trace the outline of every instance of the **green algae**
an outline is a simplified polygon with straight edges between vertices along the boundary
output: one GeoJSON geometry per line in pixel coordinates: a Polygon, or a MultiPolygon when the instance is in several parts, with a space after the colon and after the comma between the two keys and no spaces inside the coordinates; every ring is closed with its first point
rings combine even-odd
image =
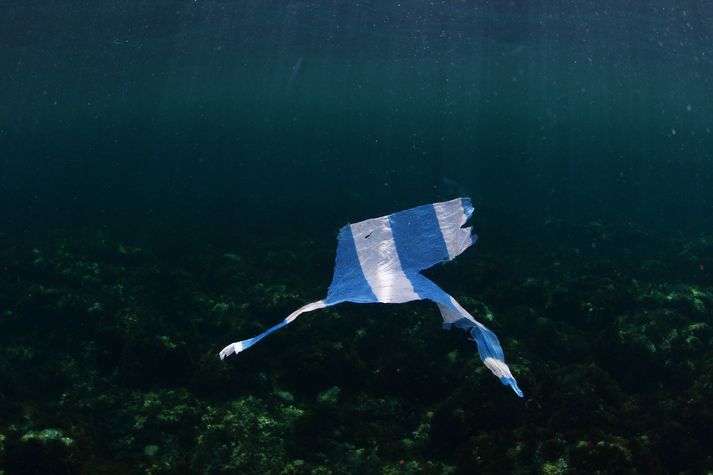
{"type": "Polygon", "coordinates": [[[71,438],[66,436],[61,430],[53,428],[49,428],[38,431],[29,431],[21,437],[21,441],[25,442],[32,441],[38,442],[44,444],[54,442],[58,442],[66,446],[73,446],[76,442],[71,438]]]}
{"type": "MultiPolygon", "coordinates": [[[[0,296],[6,304],[0,318],[0,375],[8,385],[0,389],[0,429],[14,424],[22,429],[5,433],[5,455],[23,443],[22,433],[35,440],[49,426],[73,441],[71,463],[89,473],[106,469],[96,443],[119,455],[122,462],[107,473],[136,470],[151,474],[255,472],[268,473],[484,473],[505,468],[515,473],[584,473],[612,471],[617,467],[651,473],[713,468],[713,461],[704,449],[713,419],[708,402],[712,384],[713,290],[706,281],[691,280],[663,257],[650,255],[646,263],[624,254],[628,268],[609,260],[572,263],[565,249],[553,251],[550,263],[538,269],[524,258],[480,253],[474,265],[452,269],[454,294],[464,297],[498,331],[508,335],[510,364],[531,390],[524,404],[505,397],[480,368],[472,345],[449,333],[437,334],[439,324],[430,305],[346,309],[305,320],[267,347],[226,363],[214,357],[226,334],[242,334],[275,320],[304,297],[321,292],[323,276],[298,272],[308,258],[295,253],[266,256],[247,252],[238,258],[198,254],[165,264],[144,248],[134,254],[105,236],[56,243],[27,252],[20,283],[6,281],[0,296]],[[277,267],[284,256],[291,263],[279,273],[264,272],[268,263],[277,267]],[[37,346],[34,336],[41,331],[49,346],[37,346]],[[666,270],[665,279],[657,275],[653,263],[666,270]],[[68,416],[66,422],[55,418],[57,412],[68,416]]],[[[597,241],[618,247],[616,228],[597,241]]]]}
{"type": "Polygon", "coordinates": [[[334,386],[321,392],[317,396],[317,401],[318,403],[330,406],[334,406],[338,403],[340,395],[342,391],[338,386],[334,386]]]}

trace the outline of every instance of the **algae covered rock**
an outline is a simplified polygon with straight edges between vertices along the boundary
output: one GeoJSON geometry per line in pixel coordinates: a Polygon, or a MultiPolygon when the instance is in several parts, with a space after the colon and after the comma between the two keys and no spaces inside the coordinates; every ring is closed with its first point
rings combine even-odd
{"type": "Polygon", "coordinates": [[[713,457],[705,448],[713,436],[713,413],[709,399],[713,386],[713,296],[709,244],[701,240],[685,247],[675,238],[655,248],[650,237],[600,224],[578,233],[565,233],[565,223],[553,235],[548,252],[495,253],[481,249],[473,261],[434,269],[464,302],[506,339],[508,359],[522,383],[526,399],[511,398],[482,369],[474,346],[457,331],[441,334],[430,304],[375,308],[351,306],[303,320],[255,350],[226,363],[215,356],[226,336],[248,334],[280,318],[298,302],[321,291],[333,263],[331,239],[318,249],[305,241],[275,255],[244,251],[238,256],[221,249],[161,253],[165,260],[103,235],[67,238],[44,245],[0,248],[4,269],[0,280],[0,475],[31,473],[120,473],[175,474],[282,473],[286,474],[409,473],[443,474],[456,473],[706,473],[713,470],[713,457]]]}
{"type": "Polygon", "coordinates": [[[295,420],[302,415],[302,409],[286,404],[280,404],[275,412],[263,401],[251,395],[237,400],[226,406],[208,406],[201,418],[197,436],[192,454],[194,466],[203,468],[203,473],[270,473],[278,467],[284,466],[288,460],[286,440],[292,429],[295,420]]]}
{"type": "Polygon", "coordinates": [[[4,472],[3,467],[5,467],[5,460],[4,462],[5,456],[5,443],[6,437],[1,431],[0,433],[0,475],[4,475],[4,472]]]}
{"type": "Polygon", "coordinates": [[[6,442],[5,467],[8,474],[19,473],[38,473],[71,475],[81,473],[80,454],[76,442],[58,429],[50,428],[34,431],[29,431],[20,437],[8,439],[6,442]]]}

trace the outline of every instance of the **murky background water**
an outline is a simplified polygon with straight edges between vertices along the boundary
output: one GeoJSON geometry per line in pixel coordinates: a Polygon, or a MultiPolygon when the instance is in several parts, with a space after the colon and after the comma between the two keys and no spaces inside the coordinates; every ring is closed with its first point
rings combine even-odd
{"type": "Polygon", "coordinates": [[[64,473],[137,470],[153,473],[363,471],[552,473],[619,469],[645,472],[711,469],[711,459],[696,445],[710,436],[703,394],[711,384],[713,154],[713,8],[707,2],[385,1],[122,1],[97,3],[5,1],[0,12],[0,237],[3,274],[0,301],[0,456],[11,473],[66,466],[64,473]],[[455,263],[433,271],[434,278],[495,328],[529,399],[517,402],[480,372],[476,354],[463,335],[440,333],[436,310],[425,304],[339,308],[289,329],[232,363],[213,362],[217,348],[277,322],[298,305],[322,296],[330,280],[337,228],[345,224],[424,203],[466,195],[473,197],[480,243],[455,263]],[[691,443],[662,454],[681,439],[691,443]],[[97,422],[113,410],[123,416],[97,422]]]}

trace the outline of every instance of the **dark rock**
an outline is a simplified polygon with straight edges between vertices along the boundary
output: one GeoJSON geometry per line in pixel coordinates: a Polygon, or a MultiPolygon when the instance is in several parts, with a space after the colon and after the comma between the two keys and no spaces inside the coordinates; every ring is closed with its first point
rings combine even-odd
{"type": "Polygon", "coordinates": [[[81,470],[79,455],[75,442],[64,436],[57,429],[47,429],[42,431],[29,433],[20,438],[10,438],[6,441],[5,468],[7,475],[27,475],[34,474],[57,475],[72,475],[79,474],[81,470]]]}

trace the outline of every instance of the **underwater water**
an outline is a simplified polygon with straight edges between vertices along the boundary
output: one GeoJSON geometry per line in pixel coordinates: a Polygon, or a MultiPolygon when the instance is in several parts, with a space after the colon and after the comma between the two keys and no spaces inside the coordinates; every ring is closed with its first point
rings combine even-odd
{"type": "Polygon", "coordinates": [[[713,406],[709,403],[713,377],[713,4],[703,1],[381,0],[345,1],[250,0],[82,1],[0,1],[0,474],[234,474],[706,473],[713,470],[713,406]],[[426,274],[497,334],[524,399],[501,385],[481,363],[475,346],[461,330],[444,331],[434,303],[340,305],[309,314],[245,352],[221,361],[217,353],[228,343],[257,335],[302,305],[324,297],[334,269],[337,232],[342,226],[423,204],[471,196],[478,243],[453,261],[428,270],[426,274]]]}

